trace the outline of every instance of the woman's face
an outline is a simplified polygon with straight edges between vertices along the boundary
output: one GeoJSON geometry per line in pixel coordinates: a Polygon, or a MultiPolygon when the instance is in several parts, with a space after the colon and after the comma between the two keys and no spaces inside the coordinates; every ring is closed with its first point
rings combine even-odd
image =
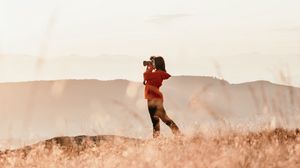
{"type": "Polygon", "coordinates": [[[153,58],[152,63],[153,67],[156,68],[155,65],[155,60],[153,58]]]}

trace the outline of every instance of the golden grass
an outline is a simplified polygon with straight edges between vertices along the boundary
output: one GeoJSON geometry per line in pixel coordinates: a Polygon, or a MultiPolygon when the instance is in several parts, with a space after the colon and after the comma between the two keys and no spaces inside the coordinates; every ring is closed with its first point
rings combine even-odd
{"type": "Polygon", "coordinates": [[[144,140],[114,136],[99,136],[91,137],[87,136],[69,137],[58,137],[30,146],[15,150],[8,150],[1,153],[0,160],[0,167],[171,167],[244,167],[300,167],[300,133],[299,129],[293,130],[278,129],[268,131],[241,133],[233,133],[210,137],[199,134],[193,136],[177,138],[165,138],[144,140]]]}

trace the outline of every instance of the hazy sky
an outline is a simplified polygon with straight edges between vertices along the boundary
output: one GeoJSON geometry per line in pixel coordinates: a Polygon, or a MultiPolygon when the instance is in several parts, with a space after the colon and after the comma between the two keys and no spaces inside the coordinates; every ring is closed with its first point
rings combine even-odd
{"type": "Polygon", "coordinates": [[[52,0],[0,0],[0,81],[7,81],[61,78],[91,78],[108,79],[123,78],[141,81],[142,61],[152,55],[161,55],[165,57],[168,71],[173,75],[222,76],[230,82],[236,83],[257,80],[269,80],[275,82],[285,82],[284,76],[289,76],[293,85],[300,86],[300,0],[294,0],[195,0],[153,0],[149,1],[139,0],[68,0],[64,1],[52,0]],[[44,61],[42,67],[36,66],[33,60],[41,57],[44,61]]]}

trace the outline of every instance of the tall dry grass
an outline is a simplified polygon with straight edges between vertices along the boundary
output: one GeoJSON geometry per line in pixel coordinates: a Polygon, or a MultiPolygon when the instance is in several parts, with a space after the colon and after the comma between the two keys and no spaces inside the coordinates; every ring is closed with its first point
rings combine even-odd
{"type": "Polygon", "coordinates": [[[55,138],[30,146],[16,150],[9,150],[5,151],[0,154],[0,167],[74,167],[78,168],[105,167],[161,167],[172,168],[176,167],[180,168],[205,167],[300,167],[300,130],[287,130],[279,128],[271,131],[251,132],[243,134],[239,133],[231,133],[223,135],[209,137],[203,134],[186,137],[153,139],[144,140],[113,136],[103,136],[89,137],[85,136],[75,137],[61,137],[55,138]]]}

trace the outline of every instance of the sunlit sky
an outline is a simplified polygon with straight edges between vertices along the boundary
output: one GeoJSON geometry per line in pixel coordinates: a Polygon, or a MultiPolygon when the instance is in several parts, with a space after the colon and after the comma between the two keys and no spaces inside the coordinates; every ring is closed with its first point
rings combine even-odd
{"type": "Polygon", "coordinates": [[[0,0],[0,81],[16,81],[42,79],[81,78],[113,79],[120,78],[141,81],[143,68],[142,61],[152,55],[161,55],[165,57],[168,72],[175,75],[218,76],[232,83],[238,83],[259,80],[267,80],[278,83],[288,83],[300,87],[300,0],[294,0],[171,0],[153,0],[149,1],[139,0],[60,0],[0,0]],[[35,61],[39,59],[44,61],[37,66],[35,61]]]}

